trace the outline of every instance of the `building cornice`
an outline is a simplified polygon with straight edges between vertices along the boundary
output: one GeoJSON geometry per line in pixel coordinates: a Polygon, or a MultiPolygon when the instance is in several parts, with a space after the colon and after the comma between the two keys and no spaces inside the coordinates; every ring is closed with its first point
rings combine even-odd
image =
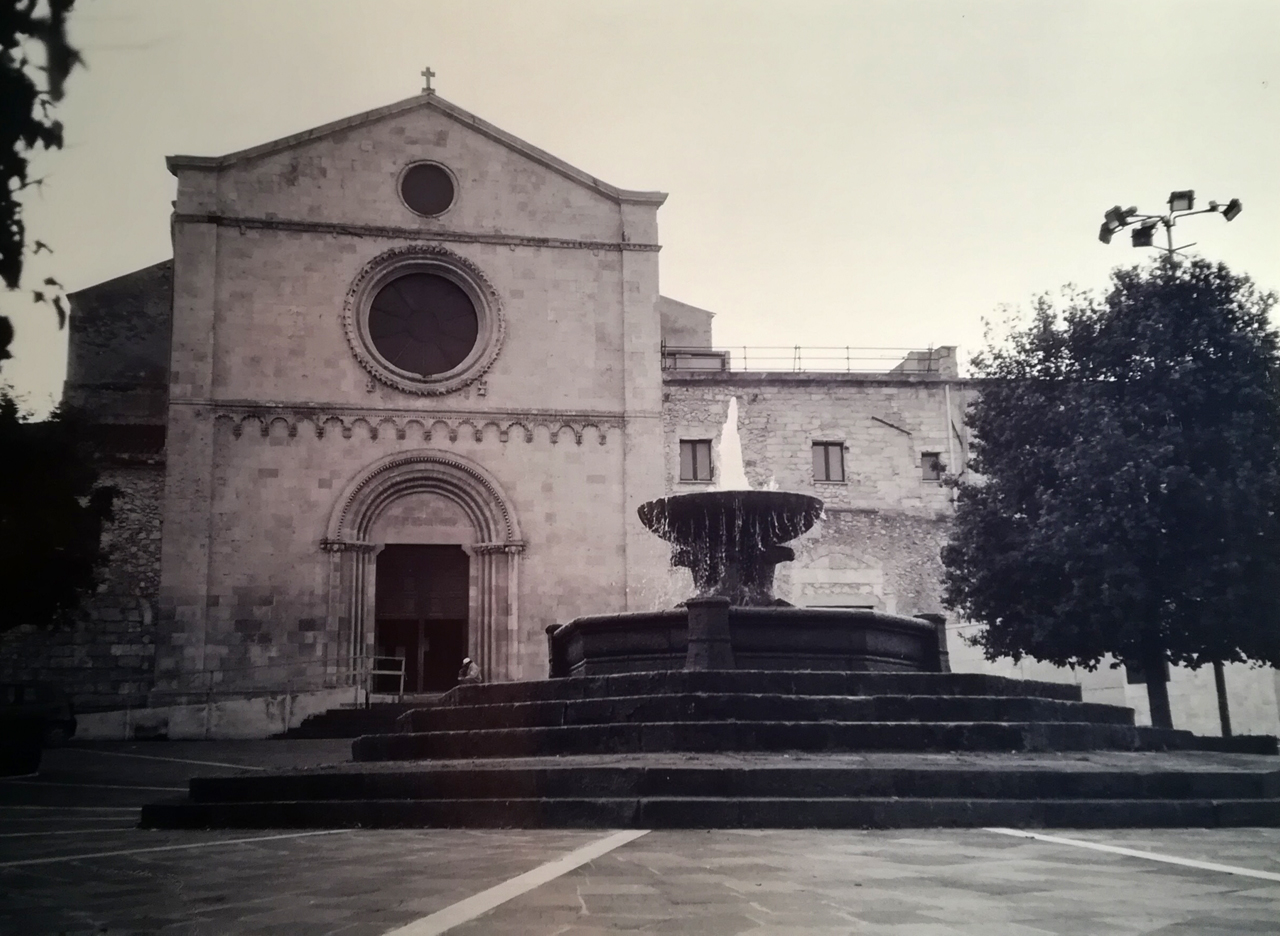
{"type": "Polygon", "coordinates": [[[233,228],[243,232],[249,230],[265,230],[333,236],[337,235],[377,239],[486,244],[514,247],[526,247],[560,249],[656,252],[662,248],[659,244],[571,239],[520,235],[486,233],[335,222],[227,215],[219,213],[174,213],[174,224],[210,224],[224,228],[233,228]]]}

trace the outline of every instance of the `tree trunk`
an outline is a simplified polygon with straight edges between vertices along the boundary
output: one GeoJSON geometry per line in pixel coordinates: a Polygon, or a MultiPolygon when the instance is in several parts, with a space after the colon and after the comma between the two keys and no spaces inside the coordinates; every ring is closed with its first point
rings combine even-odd
{"type": "Polygon", "coordinates": [[[1142,663],[1145,676],[1152,723],[1153,727],[1169,729],[1173,728],[1166,678],[1166,657],[1163,647],[1157,642],[1151,641],[1143,644],[1142,663]]]}
{"type": "Polygon", "coordinates": [[[1213,667],[1221,727],[1221,733],[1223,737],[1232,737],[1232,730],[1225,681],[1224,667],[1221,661],[1214,661],[1213,667]]]}

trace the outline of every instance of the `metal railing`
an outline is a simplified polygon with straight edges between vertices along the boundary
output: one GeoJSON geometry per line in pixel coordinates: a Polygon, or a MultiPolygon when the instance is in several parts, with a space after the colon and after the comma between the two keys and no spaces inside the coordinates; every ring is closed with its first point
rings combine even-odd
{"type": "Polygon", "coordinates": [[[718,371],[820,372],[833,373],[936,373],[940,371],[940,350],[884,347],[822,346],[771,346],[687,347],[669,346],[664,343],[662,347],[662,365],[664,370],[699,372],[718,371]]]}
{"type": "Polygon", "coordinates": [[[365,682],[366,698],[376,693],[385,694],[376,689],[374,684],[377,677],[391,677],[399,681],[396,693],[398,700],[403,702],[406,661],[403,656],[374,656],[369,658],[371,666],[367,671],[367,678],[365,682]]]}

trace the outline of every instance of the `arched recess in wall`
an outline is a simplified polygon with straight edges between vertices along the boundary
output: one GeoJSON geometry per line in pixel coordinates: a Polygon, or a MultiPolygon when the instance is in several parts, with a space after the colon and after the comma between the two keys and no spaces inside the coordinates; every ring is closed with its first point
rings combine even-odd
{"type": "Polygon", "coordinates": [[[422,449],[388,455],[359,471],[336,498],[321,547],[330,553],[329,600],[329,631],[356,663],[373,653],[374,557],[378,544],[367,538],[378,517],[399,499],[411,494],[428,493],[447,498],[459,507],[473,526],[477,541],[468,547],[472,560],[474,591],[470,612],[469,643],[471,655],[488,679],[518,679],[518,570],[524,544],[513,503],[490,473],[473,461],[445,451],[422,449]]]}

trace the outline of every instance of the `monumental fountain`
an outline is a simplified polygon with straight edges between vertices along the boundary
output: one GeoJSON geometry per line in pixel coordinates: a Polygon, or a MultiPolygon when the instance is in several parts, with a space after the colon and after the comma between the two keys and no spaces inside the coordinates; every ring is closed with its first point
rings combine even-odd
{"type": "Polygon", "coordinates": [[[774,596],[775,567],[796,557],[788,543],[810,530],[823,517],[823,501],[805,494],[751,488],[743,464],[736,398],[730,397],[719,445],[719,489],[663,497],[641,505],[638,518],[647,529],[671,544],[671,566],[690,571],[695,594],[673,609],[589,616],[548,627],[550,674],[553,678],[650,671],[693,670],[939,672],[942,668],[944,634],[931,622],[864,609],[797,608],[774,596]]]}
{"type": "Polygon", "coordinates": [[[672,544],[671,564],[690,570],[696,593],[675,609],[582,617],[548,629],[551,677],[567,677],[648,671],[690,670],[939,672],[942,667],[939,631],[933,622],[864,609],[796,608],[773,595],[776,565],[796,558],[787,543],[809,530],[820,518],[824,507],[818,498],[802,494],[761,490],[720,490],[677,495],[648,502],[639,508],[639,519],[651,531],[672,544]]]}
{"type": "Polygon", "coordinates": [[[1129,708],[1082,701],[1080,686],[944,671],[936,623],[867,610],[794,608],[772,594],[776,566],[795,558],[787,544],[813,527],[823,512],[818,498],[777,491],[725,490],[662,497],[640,507],[639,520],[672,545],[672,564],[690,570],[696,593],[672,609],[582,617],[549,629],[549,679],[457,687],[437,703],[403,715],[395,732],[362,736],[351,745],[354,762],[319,769],[192,780],[188,798],[145,806],[141,824],[156,827],[544,826],[641,827],[1184,826],[1280,826],[1280,774],[1274,738],[1201,738],[1186,732],[1136,726],[1129,708]]]}

